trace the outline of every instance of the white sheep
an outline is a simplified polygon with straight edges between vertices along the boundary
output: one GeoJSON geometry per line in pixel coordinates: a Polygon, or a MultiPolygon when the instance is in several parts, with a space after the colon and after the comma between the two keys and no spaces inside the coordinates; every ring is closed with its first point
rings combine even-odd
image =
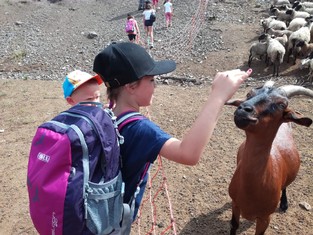
{"type": "Polygon", "coordinates": [[[301,11],[308,12],[311,16],[313,13],[313,7],[306,7],[301,4],[300,4],[295,8],[293,8],[297,11],[301,11]]]}
{"type": "Polygon", "coordinates": [[[288,42],[288,38],[287,35],[283,34],[284,35],[275,36],[277,35],[268,34],[268,33],[266,34],[262,34],[259,38],[260,43],[261,41],[264,42],[264,39],[266,41],[267,34],[271,36],[270,37],[277,40],[278,41],[286,48],[288,42]]]}
{"type": "Polygon", "coordinates": [[[291,15],[287,15],[286,12],[286,10],[279,10],[279,9],[275,7],[271,7],[270,12],[277,17],[277,20],[280,20],[284,22],[288,22],[289,23],[292,19],[291,20],[291,15]]]}
{"type": "Polygon", "coordinates": [[[286,51],[285,48],[279,41],[267,34],[263,34],[265,35],[265,38],[268,44],[267,53],[268,61],[273,64],[273,76],[279,76],[279,71],[280,63],[281,65],[283,63],[283,59],[286,51]]]}
{"type": "Polygon", "coordinates": [[[312,22],[311,24],[311,22],[294,32],[289,36],[287,50],[287,62],[289,62],[289,59],[292,54],[294,58],[294,65],[296,62],[297,56],[299,52],[298,48],[296,46],[297,43],[301,41],[305,41],[305,42],[309,43],[311,38],[311,32],[310,34],[312,22]]]}
{"type": "Polygon", "coordinates": [[[292,7],[292,8],[296,8],[300,3],[303,7],[312,8],[313,8],[313,2],[307,2],[295,1],[292,7]]]}
{"type": "Polygon", "coordinates": [[[286,14],[291,16],[291,19],[300,18],[305,18],[310,17],[310,13],[302,11],[297,11],[294,9],[290,9],[286,11],[286,14]]]}
{"type": "Polygon", "coordinates": [[[273,0],[273,5],[276,6],[290,6],[291,5],[289,1],[290,0],[273,0]]]}
{"type": "Polygon", "coordinates": [[[271,16],[265,19],[261,20],[261,25],[262,25],[264,29],[264,33],[268,28],[278,29],[280,30],[287,29],[286,23],[282,21],[279,20],[278,21],[276,16],[271,16]]]}
{"type": "Polygon", "coordinates": [[[306,19],[302,18],[294,18],[296,19],[292,19],[288,26],[287,30],[294,31],[296,31],[302,27],[307,24],[307,23],[306,19]]]}
{"type": "Polygon", "coordinates": [[[288,36],[285,34],[281,35],[283,36],[275,36],[275,39],[278,41],[286,48],[288,41],[288,36]]]}
{"type": "Polygon", "coordinates": [[[289,37],[293,31],[287,29],[283,30],[277,30],[270,28],[268,29],[267,29],[265,33],[276,36],[277,37],[279,37],[285,35],[289,38],[289,37]]]}

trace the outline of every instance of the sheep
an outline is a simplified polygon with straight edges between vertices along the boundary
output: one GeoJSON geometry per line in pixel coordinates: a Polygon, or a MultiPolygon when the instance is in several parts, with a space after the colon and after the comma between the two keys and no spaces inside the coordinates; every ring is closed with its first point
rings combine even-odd
{"type": "Polygon", "coordinates": [[[279,76],[279,70],[280,64],[284,63],[283,62],[283,59],[286,51],[285,48],[279,41],[267,34],[266,34],[259,36],[259,40],[265,39],[268,44],[267,51],[267,59],[268,63],[267,63],[268,65],[270,61],[273,65],[273,76],[279,76]]]}
{"type": "Polygon", "coordinates": [[[292,4],[292,8],[296,8],[300,3],[303,7],[312,8],[313,8],[313,2],[305,2],[295,1],[293,5],[292,4]]]}
{"type": "Polygon", "coordinates": [[[307,8],[309,7],[305,7],[301,4],[298,5],[298,6],[294,8],[296,11],[302,11],[310,13],[308,14],[313,14],[313,7],[307,8]]]}
{"type": "Polygon", "coordinates": [[[290,6],[291,5],[289,1],[290,0],[273,0],[273,5],[276,6],[290,6]]]}
{"type": "Polygon", "coordinates": [[[278,21],[279,20],[280,20],[284,22],[288,22],[288,24],[291,20],[291,16],[286,14],[286,10],[279,10],[279,9],[275,7],[271,7],[270,10],[270,12],[276,16],[278,21]]]}
{"type": "Polygon", "coordinates": [[[281,30],[277,30],[270,28],[268,28],[265,33],[270,34],[268,35],[273,35],[277,37],[282,37],[280,36],[286,35],[288,39],[289,37],[293,31],[287,30],[289,29],[281,30]]]}
{"type": "MultiPolygon", "coordinates": [[[[272,34],[267,34],[272,36],[270,37],[274,39],[275,39],[281,43],[285,48],[288,42],[288,36],[286,34],[282,34],[278,36],[276,36],[272,34]]],[[[263,34],[259,36],[259,41],[264,40],[262,39],[266,39],[266,35],[265,37],[266,34],[263,34]]],[[[268,30],[266,31],[270,31],[272,30],[268,30]]]]}
{"type": "Polygon", "coordinates": [[[282,30],[286,29],[287,27],[285,22],[279,20],[278,21],[276,16],[271,16],[265,19],[261,20],[261,25],[262,25],[264,29],[264,33],[266,30],[266,29],[270,28],[282,30]]]}
{"type": "Polygon", "coordinates": [[[274,36],[274,38],[278,41],[286,48],[286,46],[288,42],[288,36],[285,34],[281,35],[283,36],[274,36]]]}
{"type": "Polygon", "coordinates": [[[297,31],[300,28],[307,24],[307,20],[303,18],[294,18],[296,19],[292,19],[288,26],[287,30],[293,31],[297,31]]]}
{"type": "Polygon", "coordinates": [[[312,51],[313,53],[313,43],[309,43],[304,41],[299,41],[298,43],[297,41],[296,47],[300,47],[301,48],[299,52],[299,54],[300,54],[304,57],[310,56],[309,55],[312,51]]]}
{"type": "Polygon", "coordinates": [[[268,43],[266,42],[255,42],[250,46],[249,53],[250,51],[248,62],[248,66],[251,67],[251,65],[252,59],[257,57],[258,56],[262,59],[264,55],[266,60],[267,58],[267,51],[268,43]]]}
{"type": "Polygon", "coordinates": [[[297,64],[296,63],[297,56],[299,52],[295,46],[297,43],[297,42],[301,41],[310,42],[311,37],[311,33],[310,32],[312,23],[310,22],[305,26],[301,27],[301,28],[294,32],[289,36],[287,50],[287,62],[289,62],[289,59],[292,54],[294,58],[293,64],[297,64]]]}
{"type": "Polygon", "coordinates": [[[298,18],[305,18],[310,17],[310,13],[302,11],[297,11],[294,9],[290,9],[286,11],[286,14],[291,16],[291,19],[298,18]]]}
{"type": "Polygon", "coordinates": [[[279,203],[279,207],[282,212],[288,210],[288,201],[286,191],[287,186],[291,184],[295,179],[298,173],[300,165],[300,157],[292,135],[292,127],[291,122],[308,127],[312,124],[312,119],[305,117],[288,107],[288,99],[297,95],[305,95],[313,98],[313,91],[302,86],[288,85],[279,88],[275,88],[272,81],[267,81],[264,86],[251,90],[247,95],[245,100],[232,100],[227,102],[226,105],[232,105],[237,107],[234,116],[234,121],[237,127],[245,131],[246,139],[239,147],[237,155],[237,166],[230,183],[228,191],[232,200],[231,235],[235,235],[239,225],[240,215],[244,218],[251,221],[256,221],[256,235],[264,234],[269,225],[271,213],[274,213],[279,203]]]}
{"type": "Polygon", "coordinates": [[[308,81],[311,85],[313,81],[313,52],[311,52],[306,58],[302,59],[299,67],[301,69],[308,68],[309,70],[308,77],[308,81]]]}

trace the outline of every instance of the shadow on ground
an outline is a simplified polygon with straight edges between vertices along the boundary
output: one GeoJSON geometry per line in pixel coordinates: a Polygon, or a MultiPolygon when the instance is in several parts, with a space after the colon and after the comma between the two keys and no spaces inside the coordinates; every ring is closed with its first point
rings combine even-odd
{"type": "MultiPolygon", "coordinates": [[[[207,214],[204,214],[190,220],[182,230],[179,235],[198,235],[229,234],[230,224],[230,217],[228,221],[226,221],[223,219],[219,218],[219,216],[226,212],[224,211],[231,210],[231,203],[227,203],[222,206],[222,207],[207,214]]],[[[254,223],[243,219],[240,222],[240,226],[237,232],[239,234],[241,234],[247,230],[252,226],[254,225],[254,223]]]]}

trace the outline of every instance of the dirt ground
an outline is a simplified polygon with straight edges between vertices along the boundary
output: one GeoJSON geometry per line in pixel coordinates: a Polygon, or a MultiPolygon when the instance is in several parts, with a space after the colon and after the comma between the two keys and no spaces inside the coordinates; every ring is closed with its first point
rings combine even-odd
{"type": "MultiPolygon", "coordinates": [[[[149,234],[154,220],[156,229],[150,234],[213,235],[229,233],[229,222],[231,218],[231,201],[228,195],[228,186],[236,166],[236,156],[237,148],[244,139],[244,133],[235,127],[233,120],[234,107],[225,106],[209,143],[199,163],[193,167],[183,166],[162,159],[161,164],[157,161],[152,168],[152,182],[151,191],[147,191],[141,218],[134,225],[132,234],[149,234]],[[171,207],[174,229],[165,230],[171,223],[171,207]],[[151,205],[156,213],[152,213],[151,205]],[[153,199],[149,200],[149,194],[153,199]]],[[[61,87],[61,81],[18,80],[8,78],[0,80],[0,187],[0,234],[21,234],[25,235],[37,234],[31,222],[28,209],[28,198],[26,184],[26,175],[29,149],[32,138],[38,125],[50,119],[68,107],[62,96],[61,87]]],[[[312,127],[294,126],[294,136],[301,155],[301,167],[297,178],[287,189],[287,194],[289,201],[289,208],[287,212],[282,214],[277,211],[272,215],[271,222],[266,234],[299,235],[312,235],[313,221],[312,211],[305,210],[299,204],[303,202],[313,205],[313,136],[312,127]]],[[[156,90],[153,106],[141,110],[165,130],[177,138],[181,138],[196,117],[210,90],[210,84],[206,83],[198,86],[167,85],[159,84],[156,90]]],[[[177,70],[192,72],[195,77],[204,75],[213,78],[216,72],[236,68],[247,69],[247,49],[257,34],[256,26],[234,24],[230,27],[216,23],[213,27],[220,29],[225,42],[232,50],[219,52],[211,52],[206,55],[208,59],[201,63],[190,63],[178,64],[177,70]]],[[[236,92],[235,97],[243,97],[249,89],[263,84],[264,80],[270,79],[269,69],[259,62],[253,62],[252,67],[254,72],[251,78],[236,92]]],[[[307,117],[313,118],[313,99],[301,97],[290,100],[290,107],[300,112],[307,117]]],[[[284,66],[282,70],[282,76],[274,79],[278,85],[294,83],[296,79],[302,75],[292,67],[284,66]]],[[[255,223],[242,219],[238,234],[254,234],[255,228],[255,223]]]]}

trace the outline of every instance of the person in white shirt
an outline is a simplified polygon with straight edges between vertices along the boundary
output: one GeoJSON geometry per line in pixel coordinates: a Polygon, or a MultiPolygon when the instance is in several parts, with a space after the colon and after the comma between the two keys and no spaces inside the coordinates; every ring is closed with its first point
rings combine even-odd
{"type": "Polygon", "coordinates": [[[172,21],[173,11],[173,7],[171,1],[172,0],[165,0],[164,6],[165,16],[166,24],[166,28],[170,27],[171,25],[172,27],[172,21]]]}
{"type": "Polygon", "coordinates": [[[153,42],[154,42],[153,29],[153,23],[154,23],[150,18],[151,14],[154,14],[155,16],[155,10],[153,9],[152,8],[151,4],[147,4],[146,7],[146,8],[142,14],[143,14],[143,17],[145,29],[147,37],[147,43],[151,50],[154,47],[153,42]]]}

